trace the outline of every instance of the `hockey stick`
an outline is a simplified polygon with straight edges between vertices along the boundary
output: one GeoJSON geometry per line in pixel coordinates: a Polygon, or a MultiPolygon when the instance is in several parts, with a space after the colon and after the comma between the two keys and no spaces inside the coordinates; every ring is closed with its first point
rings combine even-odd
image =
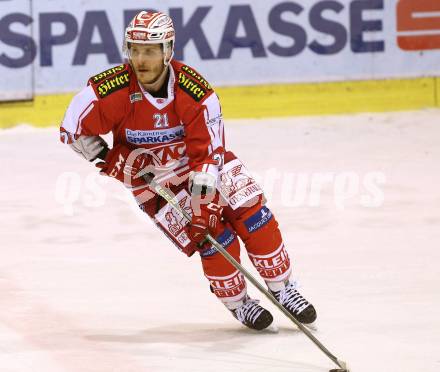
{"type": "MultiPolygon", "coordinates": [[[[346,362],[339,359],[330,352],[307,328],[290,314],[276,299],[269,291],[265,288],[239,263],[226,251],[220,243],[215,240],[209,233],[206,238],[218,252],[222,254],[227,261],[235,268],[239,271],[264,295],[288,318],[317,346],[320,350],[340,368],[338,369],[333,369],[329,372],[349,372],[346,362]]],[[[171,205],[176,211],[178,213],[189,222],[191,222],[192,218],[186,211],[181,208],[179,204],[170,191],[163,187],[156,181],[154,179],[154,175],[144,173],[143,178],[155,192],[171,205]]],[[[109,149],[105,147],[97,157],[100,159],[105,159],[105,156],[109,149]]],[[[144,172],[140,172],[140,175],[144,172]]]]}
{"type": "MultiPolygon", "coordinates": [[[[227,252],[220,243],[215,240],[209,233],[206,238],[215,248],[219,252],[224,256],[227,261],[239,271],[263,294],[283,313],[324,353],[341,369],[331,370],[333,371],[348,372],[347,364],[335,356],[300,322],[296,319],[276,300],[274,296],[255,279],[251,273],[250,273],[227,252]]],[[[145,179],[153,190],[169,203],[179,214],[189,222],[191,222],[191,216],[184,210],[180,206],[174,197],[168,191],[152,178],[146,176],[145,179]]]]}

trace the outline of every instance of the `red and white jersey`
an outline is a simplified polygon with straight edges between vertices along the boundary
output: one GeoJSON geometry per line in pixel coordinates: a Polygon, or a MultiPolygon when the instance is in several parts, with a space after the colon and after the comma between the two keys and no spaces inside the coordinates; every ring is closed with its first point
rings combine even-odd
{"type": "Polygon", "coordinates": [[[167,98],[156,98],[143,89],[130,65],[126,64],[114,67],[90,78],[87,86],[74,97],[68,108],[61,127],[61,140],[65,143],[71,143],[81,136],[103,135],[112,132],[115,144],[123,144],[132,149],[145,148],[154,154],[155,165],[162,166],[173,164],[173,170],[177,175],[185,174],[190,170],[207,171],[216,176],[223,162],[224,146],[224,128],[219,100],[209,83],[197,72],[188,66],[173,60],[169,67],[168,92],[167,98]]]}

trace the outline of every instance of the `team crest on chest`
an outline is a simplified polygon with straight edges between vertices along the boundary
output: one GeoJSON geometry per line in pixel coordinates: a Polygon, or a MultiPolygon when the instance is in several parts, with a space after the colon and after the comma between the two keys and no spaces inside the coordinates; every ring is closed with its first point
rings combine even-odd
{"type": "Polygon", "coordinates": [[[142,93],[138,92],[131,94],[130,97],[130,102],[133,103],[138,101],[142,101],[142,93]]]}

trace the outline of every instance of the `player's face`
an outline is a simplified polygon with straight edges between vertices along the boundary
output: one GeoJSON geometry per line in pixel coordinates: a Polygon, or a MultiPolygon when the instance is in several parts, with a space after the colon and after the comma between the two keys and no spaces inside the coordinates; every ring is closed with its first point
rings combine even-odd
{"type": "Polygon", "coordinates": [[[159,44],[144,45],[146,44],[131,44],[130,53],[129,53],[132,66],[136,74],[137,78],[141,84],[150,84],[155,82],[159,77],[165,68],[164,63],[164,54],[162,50],[162,46],[159,44]]]}

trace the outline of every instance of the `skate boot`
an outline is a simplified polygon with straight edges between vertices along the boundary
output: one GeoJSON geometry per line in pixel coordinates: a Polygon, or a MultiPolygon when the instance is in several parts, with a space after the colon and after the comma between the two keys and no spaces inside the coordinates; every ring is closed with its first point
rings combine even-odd
{"type": "Polygon", "coordinates": [[[226,305],[236,319],[249,328],[256,330],[262,330],[268,327],[272,322],[273,318],[270,312],[257,304],[260,302],[247,296],[242,300],[226,305]]]}
{"type": "Polygon", "coordinates": [[[287,310],[300,322],[304,324],[308,324],[312,323],[316,320],[317,316],[315,308],[296,290],[297,286],[296,282],[292,283],[287,281],[282,283],[268,283],[269,289],[273,295],[282,306],[287,310]],[[278,290],[272,290],[278,285],[278,290]]]}

